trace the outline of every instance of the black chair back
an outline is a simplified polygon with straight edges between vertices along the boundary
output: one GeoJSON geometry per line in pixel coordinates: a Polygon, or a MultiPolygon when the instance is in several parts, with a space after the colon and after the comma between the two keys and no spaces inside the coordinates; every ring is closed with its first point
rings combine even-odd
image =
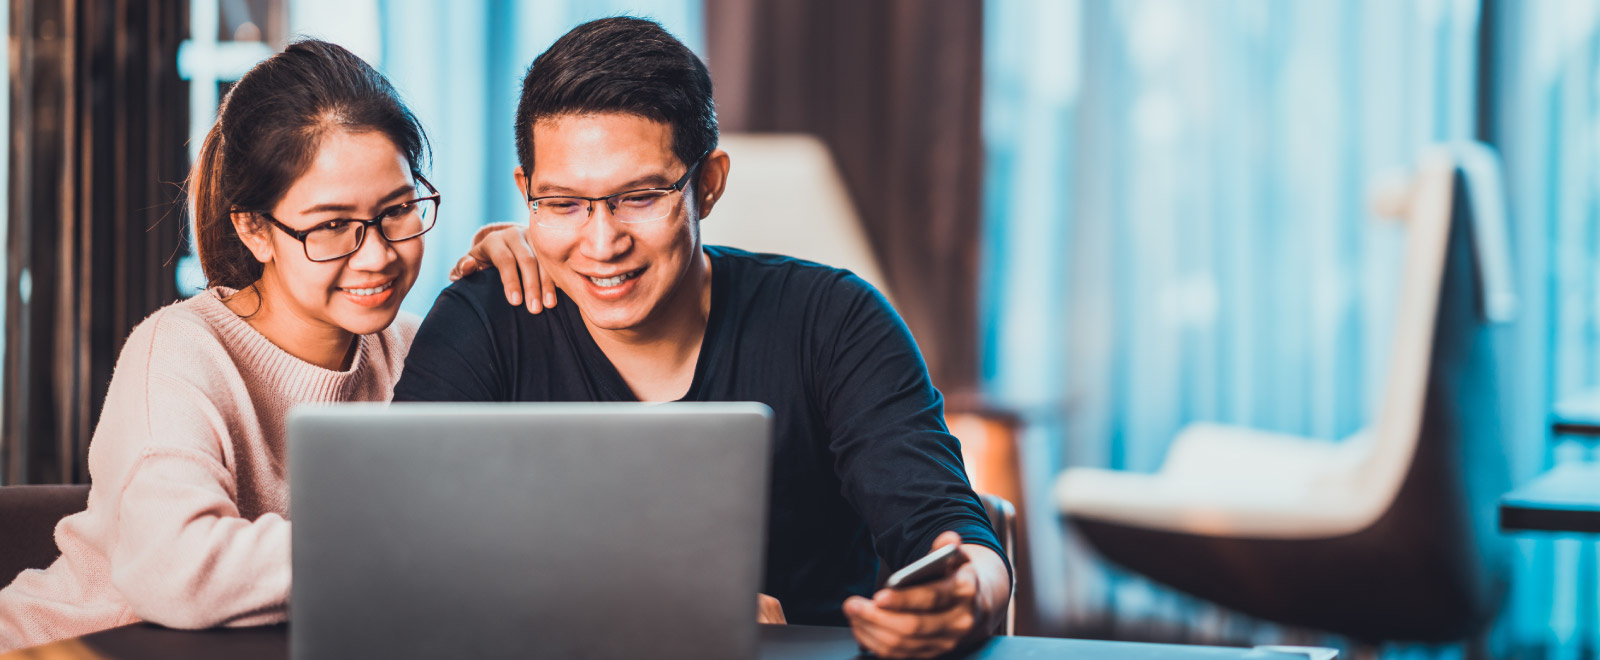
{"type": "Polygon", "coordinates": [[[1180,534],[1082,518],[1072,520],[1088,541],[1108,559],[1178,589],[1248,614],[1282,623],[1325,630],[1368,642],[1402,641],[1451,642],[1479,634],[1497,613],[1509,588],[1509,546],[1499,535],[1495,518],[1497,497],[1508,489],[1501,401],[1507,386],[1502,372],[1505,312],[1494,295],[1507,271],[1489,266],[1501,235],[1487,230],[1476,216],[1473,184],[1496,185],[1495,181],[1475,180],[1468,169],[1456,169],[1444,262],[1431,337],[1421,419],[1413,455],[1394,500],[1370,526],[1343,536],[1306,539],[1252,539],[1180,534]]]}
{"type": "Polygon", "coordinates": [[[48,567],[60,554],[54,538],[54,530],[60,519],[86,509],[89,489],[88,485],[17,485],[0,487],[0,538],[5,539],[0,545],[0,584],[8,584],[24,570],[48,567]]]}
{"type": "Polygon", "coordinates": [[[1012,567],[1014,576],[1012,594],[999,629],[999,634],[1013,635],[1015,622],[1016,585],[1023,582],[1023,577],[1015,572],[1019,570],[1016,557],[1017,533],[1016,512],[1014,506],[1007,500],[997,495],[984,493],[979,496],[1007,561],[1012,567]]]}

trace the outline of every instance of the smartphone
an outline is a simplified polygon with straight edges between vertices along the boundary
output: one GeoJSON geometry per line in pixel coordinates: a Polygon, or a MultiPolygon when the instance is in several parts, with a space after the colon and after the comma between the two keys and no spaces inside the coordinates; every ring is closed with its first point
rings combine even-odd
{"type": "Polygon", "coordinates": [[[911,587],[938,580],[950,575],[966,561],[966,556],[960,552],[960,544],[951,544],[934,551],[913,563],[897,571],[888,578],[884,586],[893,589],[911,587]]]}

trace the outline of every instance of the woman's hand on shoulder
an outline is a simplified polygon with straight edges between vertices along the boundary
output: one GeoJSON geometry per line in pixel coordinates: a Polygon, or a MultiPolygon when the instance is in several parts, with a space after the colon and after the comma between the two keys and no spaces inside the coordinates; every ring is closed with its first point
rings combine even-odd
{"type": "Polygon", "coordinates": [[[525,304],[530,313],[537,314],[557,303],[554,282],[544,276],[526,236],[527,226],[505,223],[488,224],[478,231],[467,254],[460,259],[450,273],[450,280],[454,281],[489,267],[498,269],[508,303],[515,305],[525,304]]]}

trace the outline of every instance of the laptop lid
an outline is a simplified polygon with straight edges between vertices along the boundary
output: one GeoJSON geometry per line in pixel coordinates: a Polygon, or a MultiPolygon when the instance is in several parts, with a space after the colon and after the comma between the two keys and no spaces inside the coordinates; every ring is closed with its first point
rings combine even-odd
{"type": "Polygon", "coordinates": [[[771,428],[769,408],[755,403],[588,404],[359,404],[297,409],[289,419],[293,572],[290,636],[292,658],[305,659],[367,657],[754,658],[757,652],[755,597],[763,571],[771,428]]]}

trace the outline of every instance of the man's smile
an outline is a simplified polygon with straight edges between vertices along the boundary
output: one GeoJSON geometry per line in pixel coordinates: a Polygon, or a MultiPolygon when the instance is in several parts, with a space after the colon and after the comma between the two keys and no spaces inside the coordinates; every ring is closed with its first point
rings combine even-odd
{"type": "Polygon", "coordinates": [[[637,278],[645,269],[642,268],[625,272],[606,277],[583,274],[591,283],[600,288],[609,288],[618,286],[627,281],[637,278]]]}

